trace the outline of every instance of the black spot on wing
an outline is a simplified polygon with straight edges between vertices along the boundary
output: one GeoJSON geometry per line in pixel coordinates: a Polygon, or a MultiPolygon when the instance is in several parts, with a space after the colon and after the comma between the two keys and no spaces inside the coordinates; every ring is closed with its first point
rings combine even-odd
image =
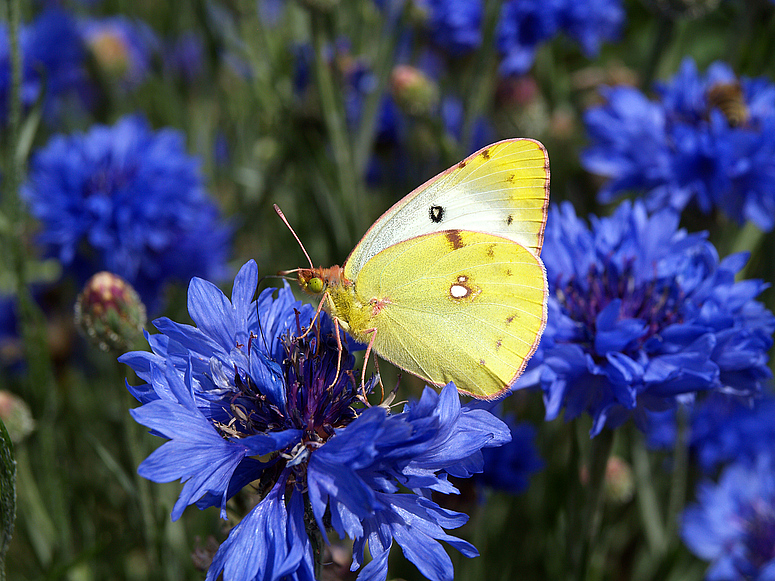
{"type": "Polygon", "coordinates": [[[444,208],[439,205],[432,205],[429,210],[429,215],[431,222],[435,223],[439,223],[443,221],[444,217],[444,208]]]}
{"type": "Polygon", "coordinates": [[[506,218],[506,222],[507,226],[510,226],[513,222],[513,217],[510,213],[506,218]]]}

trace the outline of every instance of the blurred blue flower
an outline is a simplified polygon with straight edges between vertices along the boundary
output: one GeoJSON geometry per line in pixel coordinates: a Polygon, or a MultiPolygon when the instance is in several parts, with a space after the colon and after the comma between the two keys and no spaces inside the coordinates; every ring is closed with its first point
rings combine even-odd
{"type": "Polygon", "coordinates": [[[543,469],[544,464],[539,455],[535,444],[536,436],[536,429],[530,423],[518,423],[513,416],[507,416],[503,419],[511,431],[511,441],[500,447],[487,448],[483,450],[484,460],[484,469],[482,474],[477,474],[475,478],[478,483],[494,489],[512,494],[519,494],[528,489],[530,475],[543,469]]]}
{"type": "Polygon", "coordinates": [[[125,278],[139,293],[151,313],[156,309],[164,283],[171,280],[188,281],[194,274],[220,278],[224,275],[230,232],[220,221],[218,210],[207,194],[200,172],[198,160],[186,153],[184,136],[176,130],[166,128],[154,133],[143,118],[128,115],[111,127],[94,125],[87,134],[57,135],[33,155],[28,180],[21,190],[31,212],[42,223],[39,241],[82,281],[99,270],[108,270],[125,278]]]}
{"type": "Polygon", "coordinates": [[[618,36],[625,19],[625,13],[620,0],[509,0],[502,5],[496,33],[496,45],[503,58],[499,70],[503,76],[523,75],[532,67],[538,47],[542,43],[549,40],[559,33],[564,32],[580,44],[585,55],[589,57],[597,56],[602,40],[615,40],[618,36]]]}
{"type": "Polygon", "coordinates": [[[452,56],[462,56],[476,50],[482,42],[482,34],[481,29],[484,7],[481,0],[421,0],[420,7],[427,12],[427,25],[431,41],[452,56]]]}
{"type": "Polygon", "coordinates": [[[502,5],[496,33],[497,48],[503,57],[500,66],[500,73],[505,76],[525,74],[532,66],[538,45],[554,36],[559,31],[559,19],[558,14],[562,5],[562,0],[509,0],[502,5]]]}
{"type": "Polygon", "coordinates": [[[89,19],[81,22],[81,33],[95,60],[108,77],[117,80],[126,89],[131,89],[143,83],[150,74],[153,56],[160,50],[160,41],[148,25],[139,20],[132,20],[123,16],[114,16],[100,19],[89,19]]]}
{"type": "Polygon", "coordinates": [[[288,4],[287,0],[256,0],[257,12],[261,21],[270,27],[274,27],[279,24],[284,14],[288,4]]]}
{"type": "Polygon", "coordinates": [[[710,581],[749,580],[765,581],[775,577],[775,466],[770,455],[764,454],[753,464],[734,464],[725,469],[717,484],[710,482],[701,483],[697,491],[698,503],[687,506],[682,516],[681,537],[689,549],[700,558],[712,562],[704,578],[710,581]]]}
{"type": "Polygon", "coordinates": [[[571,38],[579,43],[585,56],[592,58],[598,55],[603,40],[615,41],[619,38],[626,16],[624,8],[620,0],[565,0],[564,5],[560,13],[560,28],[571,38]]]}
{"type": "Polygon", "coordinates": [[[696,392],[721,391],[746,397],[758,394],[771,373],[767,365],[767,351],[772,345],[775,316],[754,299],[767,286],[759,280],[734,281],[748,257],[744,253],[732,255],[720,262],[715,249],[702,233],[690,234],[678,229],[678,215],[668,208],[649,216],[643,204],[625,202],[608,218],[591,217],[591,229],[577,216],[569,203],[550,209],[543,251],[550,289],[548,325],[531,367],[518,386],[539,382],[543,389],[547,419],[554,419],[564,407],[566,420],[587,412],[593,417],[592,436],[605,426],[616,427],[632,416],[641,428],[645,428],[645,411],[670,408],[678,401],[690,401],[696,392]]]}
{"type": "Polygon", "coordinates": [[[366,542],[373,560],[364,566],[358,579],[386,579],[388,554],[394,539],[426,578],[437,580],[453,578],[452,562],[438,541],[444,540],[467,556],[477,555],[474,547],[442,530],[462,526],[468,516],[441,508],[430,499],[430,492],[456,493],[446,476],[467,477],[483,468],[482,449],[509,441],[508,427],[488,412],[461,406],[455,387],[450,384],[439,393],[427,387],[419,401],[406,405],[401,413],[392,413],[382,406],[360,406],[360,386],[346,341],[340,354],[329,317],[322,313],[320,326],[303,338],[301,325],[313,319],[315,308],[295,301],[287,284],[274,299],[270,288],[252,300],[258,281],[258,266],[251,260],[237,273],[230,302],[213,284],[196,278],[190,283],[188,309],[196,328],[163,318],[154,322],[162,334],[147,337],[153,352],[129,352],[120,358],[148,384],[128,388],[143,405],[131,412],[136,420],[169,440],[141,464],[139,474],[160,483],[181,479],[185,484],[171,515],[177,520],[187,505],[220,506],[224,518],[226,501],[252,481],[266,495],[233,530],[216,555],[206,578],[213,581],[223,571],[225,581],[246,581],[256,579],[314,579],[313,552],[307,529],[316,526],[324,536],[328,528],[354,541],[352,571],[362,566],[366,542]],[[311,508],[315,523],[305,522],[305,507],[311,508]],[[336,377],[338,357],[344,365],[336,377]]]}
{"type": "MultiPolygon", "coordinates": [[[[58,8],[52,8],[43,12],[32,22],[21,27],[19,40],[23,61],[21,99],[23,107],[29,107],[43,97],[45,117],[50,121],[55,121],[61,113],[64,99],[73,96],[81,100],[86,100],[88,91],[85,61],[86,52],[76,24],[70,14],[58,8]]],[[[0,23],[0,122],[6,122],[11,84],[11,59],[8,32],[5,23],[0,23]]]]}
{"type": "MultiPolygon", "coordinates": [[[[736,397],[721,393],[712,393],[707,397],[685,408],[688,426],[687,441],[691,451],[704,472],[711,473],[720,465],[731,462],[751,462],[765,450],[775,456],[775,399],[769,394],[749,404],[736,397]]],[[[649,414],[648,442],[651,447],[670,450],[674,447],[677,429],[676,422],[676,409],[649,414]]]]}
{"type": "Polygon", "coordinates": [[[163,55],[165,74],[177,77],[187,83],[191,83],[197,79],[202,72],[204,64],[204,47],[201,38],[195,33],[190,31],[167,43],[166,49],[163,55]]]}
{"type": "Polygon", "coordinates": [[[718,207],[740,224],[750,219],[766,232],[775,227],[775,85],[762,79],[737,78],[725,63],[713,63],[702,77],[692,60],[687,58],[670,82],[656,85],[659,101],[650,100],[637,90],[629,87],[604,88],[601,92],[606,100],[606,104],[590,109],[584,117],[592,145],[582,154],[582,162],[588,170],[612,179],[600,190],[599,199],[606,203],[629,191],[644,191],[650,211],[667,206],[681,211],[692,202],[705,214],[718,207]]]}

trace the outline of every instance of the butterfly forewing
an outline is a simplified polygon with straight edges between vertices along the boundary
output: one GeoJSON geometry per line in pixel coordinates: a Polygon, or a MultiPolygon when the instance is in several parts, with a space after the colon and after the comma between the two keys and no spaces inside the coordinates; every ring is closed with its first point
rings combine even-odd
{"type": "Polygon", "coordinates": [[[368,261],[378,253],[395,244],[416,236],[446,230],[469,230],[498,235],[517,242],[537,255],[541,248],[548,204],[549,184],[549,169],[547,152],[539,142],[528,139],[512,139],[493,144],[475,153],[463,161],[428,181],[401,200],[385,213],[369,230],[353,251],[345,264],[345,276],[353,280],[368,261]]]}

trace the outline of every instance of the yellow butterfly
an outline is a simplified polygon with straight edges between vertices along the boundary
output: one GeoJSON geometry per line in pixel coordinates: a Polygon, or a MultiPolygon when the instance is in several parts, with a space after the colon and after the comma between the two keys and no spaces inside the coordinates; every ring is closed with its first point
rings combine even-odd
{"type": "Polygon", "coordinates": [[[341,267],[297,269],[300,287],[309,294],[322,295],[321,307],[357,341],[368,345],[364,368],[372,349],[381,357],[438,387],[453,381],[460,392],[482,399],[494,399],[503,394],[522,372],[537,347],[546,324],[547,279],[540,255],[546,219],[549,193],[549,158],[543,145],[532,139],[509,139],[485,147],[411,192],[380,217],[370,228],[341,267]]]}

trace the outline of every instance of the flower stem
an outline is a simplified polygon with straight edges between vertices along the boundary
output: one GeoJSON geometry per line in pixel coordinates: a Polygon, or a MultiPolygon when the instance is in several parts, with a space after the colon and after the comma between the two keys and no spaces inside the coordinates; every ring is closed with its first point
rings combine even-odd
{"type": "Polygon", "coordinates": [[[305,512],[306,510],[305,520],[308,524],[307,529],[307,533],[312,546],[314,563],[314,575],[315,579],[322,579],[323,567],[323,556],[325,548],[325,542],[323,538],[323,534],[320,530],[316,523],[315,517],[308,497],[305,497],[305,512]]]}
{"type": "Polygon", "coordinates": [[[614,439],[614,430],[605,429],[591,441],[592,446],[590,458],[585,498],[583,505],[583,519],[578,530],[581,535],[576,553],[577,559],[574,568],[575,578],[580,581],[588,578],[589,574],[591,554],[596,543],[602,517],[604,505],[604,495],[605,475],[609,457],[613,447],[614,439]]]}
{"type": "Polygon", "coordinates": [[[373,40],[376,44],[374,62],[374,74],[376,82],[374,88],[365,98],[360,123],[355,138],[352,153],[354,164],[353,172],[359,177],[365,175],[366,169],[373,152],[374,140],[377,128],[382,100],[394,62],[396,46],[400,35],[393,33],[405,25],[407,11],[404,7],[401,12],[400,22],[393,24],[388,18],[383,24],[384,30],[373,40]]]}
{"type": "Polygon", "coordinates": [[[644,69],[641,81],[641,90],[648,91],[652,84],[657,72],[662,53],[663,53],[668,45],[673,33],[674,26],[674,22],[668,15],[660,14],[658,21],[658,26],[657,33],[644,69]]]}
{"type": "Polygon", "coordinates": [[[686,408],[679,405],[676,411],[676,419],[677,427],[675,445],[673,457],[673,467],[668,508],[666,516],[666,542],[670,541],[676,535],[678,523],[678,516],[685,501],[688,466],[688,447],[687,443],[688,431],[688,413],[686,408]]]}
{"type": "MultiPolygon", "coordinates": [[[[732,242],[730,253],[736,253],[745,251],[749,251],[752,257],[761,251],[761,247],[765,237],[763,231],[751,221],[747,221],[737,234],[736,238],[732,242]]],[[[741,270],[738,274],[738,279],[747,278],[750,276],[749,270],[753,261],[749,259],[745,266],[741,270]]]]}
{"type": "Polygon", "coordinates": [[[339,190],[338,203],[340,208],[348,211],[349,227],[354,227],[356,231],[361,231],[359,204],[357,193],[357,180],[353,170],[354,165],[351,145],[347,133],[347,128],[343,102],[337,92],[331,69],[326,58],[327,45],[333,45],[327,42],[327,36],[325,31],[327,14],[310,11],[312,36],[313,40],[316,78],[325,124],[331,139],[339,190]]]}
{"type": "Polygon", "coordinates": [[[661,511],[653,485],[653,475],[651,471],[648,454],[645,448],[643,436],[639,435],[633,439],[631,452],[636,482],[636,497],[646,538],[651,552],[655,554],[662,554],[667,547],[666,536],[661,515],[661,511]]]}
{"type": "Polygon", "coordinates": [[[497,54],[491,47],[495,44],[495,30],[497,25],[501,2],[485,2],[483,37],[481,48],[475,53],[476,65],[468,95],[468,102],[470,106],[465,108],[465,116],[461,136],[462,152],[457,152],[464,156],[474,148],[473,137],[476,121],[484,112],[494,92],[497,75],[493,74],[494,64],[497,54]]]}

